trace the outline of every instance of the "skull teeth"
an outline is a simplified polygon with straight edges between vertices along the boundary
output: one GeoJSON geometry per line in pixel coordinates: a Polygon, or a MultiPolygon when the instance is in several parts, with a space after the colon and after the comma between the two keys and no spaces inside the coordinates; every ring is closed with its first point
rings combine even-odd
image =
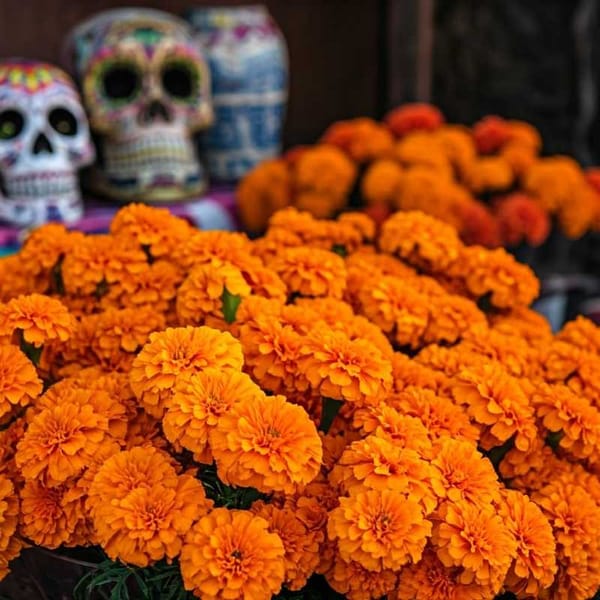
{"type": "Polygon", "coordinates": [[[54,196],[64,196],[78,193],[77,179],[73,174],[67,173],[58,173],[33,173],[10,177],[5,177],[4,183],[6,194],[9,198],[36,198],[54,196]]]}

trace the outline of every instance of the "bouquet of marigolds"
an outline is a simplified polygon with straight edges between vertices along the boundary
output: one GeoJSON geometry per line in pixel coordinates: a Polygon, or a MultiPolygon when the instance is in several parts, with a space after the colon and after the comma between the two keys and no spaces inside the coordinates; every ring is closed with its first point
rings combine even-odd
{"type": "Polygon", "coordinates": [[[465,243],[488,246],[514,246],[523,243],[536,247],[547,240],[553,221],[568,238],[577,239],[588,231],[600,229],[600,168],[585,169],[567,156],[541,157],[542,142],[539,132],[529,123],[489,116],[469,127],[447,123],[439,109],[427,104],[407,104],[390,112],[381,123],[365,117],[333,123],[315,146],[294,148],[282,157],[262,162],[242,180],[237,191],[240,218],[248,231],[263,232],[271,213],[286,206],[308,211],[316,217],[331,217],[353,202],[366,206],[365,211],[383,221],[391,212],[420,210],[454,226],[465,243]]]}
{"type": "Polygon", "coordinates": [[[545,320],[528,307],[539,291],[535,274],[503,250],[463,245],[453,227],[420,212],[398,212],[378,232],[366,214],[346,213],[336,221],[318,220],[291,207],[273,214],[266,235],[254,241],[239,233],[198,231],[163,209],[130,204],[116,215],[109,234],[85,236],[51,223],[31,233],[19,254],[0,261],[0,574],[5,578],[18,554],[44,552],[83,565],[86,572],[72,593],[75,598],[243,600],[345,598],[356,600],[489,600],[495,597],[587,600],[600,588],[600,329],[580,317],[554,336],[545,320]]]}

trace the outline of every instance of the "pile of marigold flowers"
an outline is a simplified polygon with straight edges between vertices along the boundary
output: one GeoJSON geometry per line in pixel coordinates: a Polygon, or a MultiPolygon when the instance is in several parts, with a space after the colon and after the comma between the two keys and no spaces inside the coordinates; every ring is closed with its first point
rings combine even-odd
{"type": "Polygon", "coordinates": [[[600,586],[600,330],[584,317],[568,323],[556,336],[542,317],[528,308],[540,289],[534,273],[503,250],[463,245],[453,227],[418,211],[398,212],[376,232],[375,222],[362,213],[346,213],[336,221],[318,220],[291,207],[273,214],[266,235],[252,242],[241,233],[197,231],[164,210],[133,204],[117,213],[108,235],[85,236],[51,224],[33,231],[18,254],[0,261],[0,574],[5,577],[14,558],[36,546],[71,560],[84,551],[98,556],[79,586],[88,595],[98,589],[116,599],[125,588],[135,597],[173,597],[155,588],[168,581],[179,595],[209,599],[330,598],[338,594],[352,600],[488,600],[506,593],[524,599],[587,600],[600,586]]]}
{"type": "Polygon", "coordinates": [[[319,218],[332,217],[349,205],[364,205],[366,212],[381,221],[393,212],[419,210],[454,225],[465,243],[483,245],[487,247],[514,246],[523,243],[538,247],[547,239],[554,221],[568,238],[578,238],[588,231],[600,229],[600,168],[591,168],[584,171],[577,162],[566,156],[541,157],[542,142],[539,132],[526,122],[487,116],[470,127],[446,123],[443,114],[433,106],[425,104],[408,104],[391,111],[381,123],[365,117],[337,122],[330,126],[316,145],[293,148],[282,157],[262,162],[239,183],[237,194],[241,222],[249,232],[263,232],[272,213],[288,205],[307,211],[319,218]]]}

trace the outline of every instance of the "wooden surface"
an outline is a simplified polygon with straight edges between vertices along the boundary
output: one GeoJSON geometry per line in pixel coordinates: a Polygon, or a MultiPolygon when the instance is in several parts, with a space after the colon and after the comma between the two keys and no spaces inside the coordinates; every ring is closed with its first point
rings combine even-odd
{"type": "MultiPolygon", "coordinates": [[[[285,145],[313,142],[333,120],[361,115],[380,116],[388,106],[385,79],[390,73],[384,73],[382,53],[387,51],[389,31],[385,18],[387,6],[405,4],[399,0],[265,0],[266,4],[285,35],[289,47],[291,71],[290,99],[285,132],[285,145]]],[[[249,4],[249,2],[186,0],[0,0],[0,57],[18,56],[57,62],[65,35],[75,24],[99,11],[122,6],[147,6],[181,15],[189,7],[205,5],[249,4]]],[[[402,42],[392,30],[394,44],[402,42]]],[[[396,7],[396,18],[402,16],[396,7]]]]}

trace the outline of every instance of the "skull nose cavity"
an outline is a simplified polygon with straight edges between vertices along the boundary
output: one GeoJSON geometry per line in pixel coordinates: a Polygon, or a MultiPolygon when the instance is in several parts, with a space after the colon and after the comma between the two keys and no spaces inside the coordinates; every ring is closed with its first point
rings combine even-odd
{"type": "Polygon", "coordinates": [[[140,120],[142,124],[150,124],[160,121],[168,123],[172,120],[170,112],[168,108],[163,103],[158,100],[153,100],[143,108],[140,114],[140,120]]]}
{"type": "Polygon", "coordinates": [[[44,153],[53,154],[54,150],[50,141],[42,131],[35,138],[32,151],[34,155],[44,153]]]}

